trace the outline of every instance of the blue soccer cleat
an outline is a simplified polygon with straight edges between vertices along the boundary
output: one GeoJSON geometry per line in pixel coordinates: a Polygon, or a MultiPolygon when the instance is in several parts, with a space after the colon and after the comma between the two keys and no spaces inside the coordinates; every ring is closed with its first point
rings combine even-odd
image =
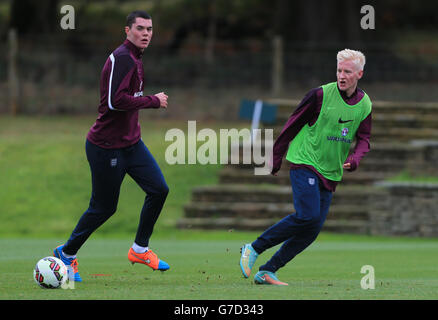
{"type": "Polygon", "coordinates": [[[78,263],[76,258],[73,258],[75,259],[65,257],[62,251],[64,244],[59,246],[54,250],[54,256],[57,258],[61,259],[62,262],[66,265],[68,272],[69,280],[71,280],[77,282],[82,282],[82,280],[79,274],[78,269],[78,263]]]}
{"type": "Polygon", "coordinates": [[[251,273],[251,271],[258,256],[258,254],[251,245],[252,244],[246,244],[241,247],[241,252],[240,265],[242,273],[245,278],[249,277],[251,273]]]}
{"type": "Polygon", "coordinates": [[[275,285],[288,286],[288,284],[284,282],[282,282],[276,277],[275,273],[268,271],[260,271],[255,275],[254,280],[255,284],[260,284],[275,285]]]}

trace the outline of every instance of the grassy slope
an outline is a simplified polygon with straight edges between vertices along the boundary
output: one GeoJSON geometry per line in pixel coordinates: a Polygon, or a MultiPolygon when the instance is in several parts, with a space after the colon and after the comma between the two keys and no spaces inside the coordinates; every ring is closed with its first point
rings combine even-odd
{"type": "MultiPolygon", "coordinates": [[[[87,208],[91,190],[90,172],[86,158],[84,144],[86,134],[95,117],[27,117],[13,118],[5,117],[0,119],[0,171],[1,181],[0,196],[2,224],[0,224],[0,234],[38,237],[54,235],[65,236],[69,234],[80,216],[87,208]]],[[[151,121],[142,121],[142,132],[143,140],[159,163],[170,189],[170,193],[157,226],[158,230],[174,227],[177,218],[182,216],[182,206],[190,201],[191,191],[194,186],[216,183],[220,165],[168,165],[164,158],[165,150],[171,143],[164,140],[165,132],[173,127],[187,131],[187,122],[151,121]]],[[[103,233],[135,233],[139,215],[144,199],[144,193],[128,175],[123,182],[117,213],[98,232],[103,233]]],[[[214,123],[212,129],[229,128],[233,124],[214,123]]],[[[205,126],[210,124],[198,124],[198,129],[205,126]]]]}

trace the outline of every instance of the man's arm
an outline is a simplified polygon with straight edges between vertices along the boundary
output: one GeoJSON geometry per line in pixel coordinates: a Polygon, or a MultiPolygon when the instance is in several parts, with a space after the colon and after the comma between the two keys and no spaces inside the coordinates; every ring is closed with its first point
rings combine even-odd
{"type": "Polygon", "coordinates": [[[275,175],[280,170],[283,157],[287,151],[289,144],[295,137],[306,123],[311,123],[318,117],[318,103],[319,97],[322,97],[320,90],[323,90],[320,88],[315,88],[308,92],[299,105],[289,118],[275,142],[273,148],[273,154],[271,174],[275,175]]]}
{"type": "Polygon", "coordinates": [[[109,80],[108,101],[108,105],[111,110],[123,111],[136,110],[146,108],[159,108],[161,105],[159,97],[152,95],[135,97],[129,94],[129,87],[131,79],[135,75],[136,69],[135,63],[129,55],[124,55],[116,57],[112,55],[110,57],[112,65],[109,80]]]}
{"type": "Polygon", "coordinates": [[[370,149],[370,141],[372,122],[372,113],[370,113],[361,123],[356,133],[356,144],[354,150],[350,156],[348,156],[343,167],[347,170],[351,172],[357,169],[361,160],[364,156],[370,149]]]}

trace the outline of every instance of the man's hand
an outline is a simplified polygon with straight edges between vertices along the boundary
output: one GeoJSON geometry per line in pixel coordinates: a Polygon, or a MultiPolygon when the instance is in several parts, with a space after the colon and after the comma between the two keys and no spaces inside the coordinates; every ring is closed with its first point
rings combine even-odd
{"type": "Polygon", "coordinates": [[[268,169],[271,174],[272,175],[277,176],[278,174],[278,170],[274,171],[273,168],[273,161],[272,156],[268,162],[268,169]]]}
{"type": "Polygon", "coordinates": [[[168,103],[167,101],[168,97],[164,92],[160,92],[160,93],[154,95],[160,100],[160,108],[167,108],[168,103]]]}
{"type": "Polygon", "coordinates": [[[351,169],[351,163],[344,163],[343,165],[343,169],[351,170],[349,169],[351,169]]]}

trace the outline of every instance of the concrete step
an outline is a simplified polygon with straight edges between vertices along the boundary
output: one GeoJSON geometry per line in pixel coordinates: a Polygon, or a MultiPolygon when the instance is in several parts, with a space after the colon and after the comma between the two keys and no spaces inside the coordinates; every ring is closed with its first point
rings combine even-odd
{"type": "Polygon", "coordinates": [[[436,114],[422,114],[414,113],[410,114],[404,113],[385,113],[381,114],[377,113],[373,113],[373,128],[381,127],[384,128],[390,127],[417,128],[436,128],[438,124],[438,108],[436,114]]]}
{"type": "MultiPolygon", "coordinates": [[[[435,127],[419,127],[421,128],[413,127],[402,127],[380,126],[373,126],[371,133],[371,142],[406,142],[412,140],[438,140],[438,122],[435,127]]],[[[284,126],[277,126],[273,128],[273,135],[275,141],[276,140],[284,126]]]]}
{"type": "MultiPolygon", "coordinates": [[[[249,219],[237,217],[221,217],[219,218],[182,218],[177,221],[177,227],[183,229],[220,229],[243,230],[259,231],[261,232],[276,223],[279,219],[249,219]]],[[[358,234],[369,234],[369,224],[367,221],[357,220],[327,220],[324,224],[322,231],[327,232],[358,234]]]]}
{"type": "Polygon", "coordinates": [[[356,234],[370,234],[370,229],[369,222],[360,220],[353,220],[347,219],[349,220],[326,220],[322,229],[323,232],[343,233],[356,234]]]}
{"type": "MultiPolygon", "coordinates": [[[[367,161],[371,162],[376,160],[393,161],[393,162],[400,161],[405,161],[410,159],[414,159],[420,152],[424,150],[424,146],[420,144],[416,144],[409,142],[397,142],[393,141],[385,142],[378,141],[376,142],[372,140],[370,152],[367,153],[363,160],[363,162],[367,161]]],[[[240,166],[243,168],[249,168],[254,166],[253,163],[246,164],[242,163],[244,162],[243,152],[245,148],[242,143],[239,143],[238,156],[239,164],[236,166],[240,166]]],[[[263,142],[261,145],[261,150],[257,152],[264,156],[266,154],[263,142]]],[[[353,151],[355,146],[354,142],[351,147],[351,151],[353,151]]],[[[254,161],[252,157],[250,157],[250,161],[254,161]]],[[[251,149],[247,147],[246,150],[251,150],[251,149]]]]}
{"type": "MultiPolygon", "coordinates": [[[[283,170],[279,171],[277,176],[267,175],[254,175],[254,170],[248,169],[238,169],[231,167],[226,167],[219,173],[219,182],[225,184],[260,184],[264,183],[276,185],[290,185],[289,171],[283,170]]],[[[343,184],[371,184],[376,181],[382,180],[394,174],[390,172],[368,172],[359,171],[355,172],[345,172],[342,181],[343,184]]]]}
{"type": "Polygon", "coordinates": [[[276,223],[279,219],[248,219],[237,217],[227,217],[205,218],[188,218],[184,217],[177,221],[177,227],[181,229],[225,229],[246,230],[259,231],[263,230],[276,223]]]}
{"type": "Polygon", "coordinates": [[[286,203],[253,203],[211,202],[194,202],[184,206],[185,217],[197,218],[202,217],[229,217],[252,218],[262,218],[266,219],[271,218],[281,218],[295,211],[292,204],[286,203]]]}
{"type": "Polygon", "coordinates": [[[220,184],[216,185],[196,187],[192,190],[192,201],[195,202],[243,202],[256,203],[263,202],[267,203],[271,202],[278,203],[291,203],[292,199],[291,186],[280,186],[265,184],[258,185],[240,184],[220,184]]]}
{"type": "MultiPolygon", "coordinates": [[[[371,158],[367,156],[360,162],[360,171],[369,172],[375,172],[382,171],[387,173],[391,172],[395,174],[405,169],[407,164],[406,161],[401,160],[397,159],[398,160],[383,158],[371,158]]],[[[239,164],[235,165],[226,165],[232,167],[239,169],[252,169],[255,167],[259,167],[262,165],[246,164],[239,164]]],[[[280,171],[289,171],[290,167],[290,163],[287,159],[283,159],[282,167],[281,167],[280,171]]]]}
{"type": "Polygon", "coordinates": [[[408,127],[404,128],[396,127],[376,127],[372,129],[372,139],[378,141],[400,141],[421,140],[438,140],[438,122],[436,128],[416,128],[408,127]]]}
{"type": "MultiPolygon", "coordinates": [[[[437,112],[433,114],[424,114],[416,112],[414,113],[383,113],[373,112],[372,119],[372,124],[373,128],[386,128],[390,127],[405,128],[436,128],[438,124],[438,108],[437,112]]],[[[276,127],[279,126],[283,127],[289,118],[291,114],[289,113],[279,113],[277,117],[276,127]]]]}
{"type": "MultiPolygon", "coordinates": [[[[406,101],[402,102],[396,101],[373,101],[373,114],[384,114],[382,113],[391,114],[403,114],[401,113],[410,114],[433,114],[438,115],[438,103],[434,102],[425,103],[423,102],[406,101]]],[[[286,113],[290,114],[294,111],[301,101],[302,100],[296,99],[268,99],[267,102],[278,106],[278,113],[286,113]]]]}
{"type": "MultiPolygon", "coordinates": [[[[373,123],[372,136],[374,141],[378,141],[397,140],[406,141],[414,139],[438,139],[438,103],[398,102],[387,102],[377,101],[373,103],[373,123]]],[[[295,109],[299,102],[298,100],[285,100],[277,99],[269,102],[279,104],[279,110],[277,114],[277,123],[272,127],[274,130],[274,137],[278,136],[287,120],[295,109]]]]}
{"type": "MultiPolygon", "coordinates": [[[[186,218],[236,217],[243,218],[266,219],[276,218],[280,219],[296,211],[292,203],[259,203],[237,202],[194,202],[186,205],[184,208],[186,218]]],[[[327,218],[327,220],[349,219],[366,221],[369,219],[368,215],[368,211],[365,206],[357,205],[338,205],[331,205],[329,211],[327,218]]]]}
{"type": "MultiPolygon", "coordinates": [[[[279,186],[266,184],[256,185],[234,184],[218,184],[220,185],[204,186],[194,188],[192,194],[192,202],[197,203],[206,202],[239,203],[285,203],[289,204],[293,203],[293,198],[291,186],[279,186]]],[[[370,199],[376,198],[380,195],[380,191],[374,187],[359,185],[349,185],[345,186],[340,184],[334,194],[332,201],[332,205],[340,204],[349,205],[364,206],[368,205],[370,199]]]]}
{"type": "MultiPolygon", "coordinates": [[[[364,162],[368,159],[387,159],[396,161],[398,160],[403,161],[414,158],[418,153],[418,152],[422,150],[422,146],[414,145],[410,143],[403,142],[399,142],[395,140],[390,142],[374,142],[371,137],[370,145],[371,143],[370,151],[366,155],[363,160],[364,162]]],[[[354,147],[352,145],[352,150],[354,147]]]]}

